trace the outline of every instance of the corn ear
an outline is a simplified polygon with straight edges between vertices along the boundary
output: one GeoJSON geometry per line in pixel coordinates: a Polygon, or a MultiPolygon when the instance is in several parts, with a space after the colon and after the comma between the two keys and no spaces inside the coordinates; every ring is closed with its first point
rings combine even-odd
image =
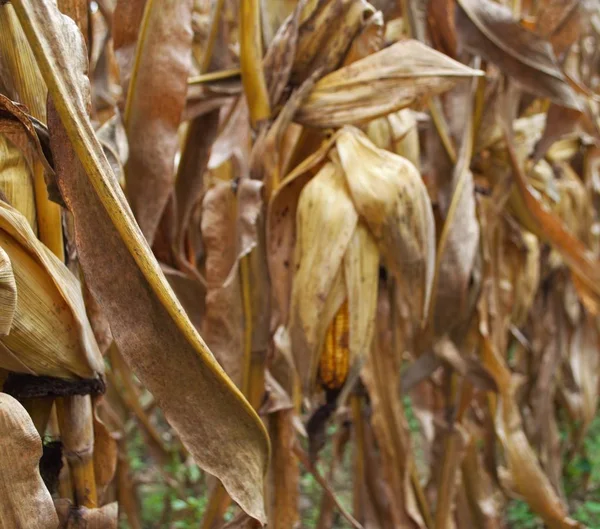
{"type": "Polygon", "coordinates": [[[98,377],[104,371],[102,359],[87,318],[79,283],[69,270],[34,235],[25,217],[6,203],[0,202],[0,245],[10,262],[17,292],[13,321],[8,334],[1,338],[0,367],[22,373],[51,376],[70,379],[79,377],[89,379],[98,377]]]}
{"type": "Polygon", "coordinates": [[[350,329],[349,324],[348,303],[346,299],[337,312],[334,318],[328,327],[319,363],[319,378],[322,385],[329,390],[341,389],[348,375],[350,361],[349,338],[350,329]]]}
{"type": "Polygon", "coordinates": [[[358,218],[340,167],[332,162],[325,164],[322,168],[303,189],[299,197],[296,221],[297,232],[295,252],[295,265],[292,286],[290,317],[290,337],[297,370],[306,390],[313,391],[318,372],[319,357],[327,328],[346,297],[343,273],[343,257],[354,233],[358,218]]]}

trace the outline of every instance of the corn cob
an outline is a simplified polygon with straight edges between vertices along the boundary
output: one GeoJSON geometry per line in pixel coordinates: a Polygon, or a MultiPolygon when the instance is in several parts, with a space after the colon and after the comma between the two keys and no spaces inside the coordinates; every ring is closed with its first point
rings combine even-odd
{"type": "Polygon", "coordinates": [[[319,378],[324,388],[331,390],[341,389],[347,377],[349,369],[349,322],[348,303],[346,299],[334,317],[327,330],[325,340],[320,358],[319,371],[319,378]]]}

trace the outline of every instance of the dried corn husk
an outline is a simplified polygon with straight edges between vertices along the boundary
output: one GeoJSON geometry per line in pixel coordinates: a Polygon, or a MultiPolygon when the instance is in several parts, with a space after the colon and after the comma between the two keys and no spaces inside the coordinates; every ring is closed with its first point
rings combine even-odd
{"type": "Polygon", "coordinates": [[[345,127],[337,137],[336,145],[354,204],[359,214],[365,221],[376,241],[389,269],[403,286],[413,302],[414,317],[420,321],[427,313],[432,284],[435,261],[435,228],[431,204],[426,188],[417,169],[406,159],[376,147],[362,132],[353,127],[345,127]]]}
{"type": "Polygon", "coordinates": [[[6,197],[9,203],[25,216],[34,232],[37,229],[36,224],[36,217],[35,198],[33,180],[26,159],[18,148],[4,135],[0,133],[0,189],[6,197]]]}
{"type": "Polygon", "coordinates": [[[39,472],[39,461],[42,454],[42,443],[31,419],[21,404],[12,397],[4,393],[0,393],[0,529],[28,528],[35,529],[56,529],[59,522],[50,494],[43,482],[39,472]]]}
{"type": "MultiPolygon", "coordinates": [[[[0,245],[9,259],[17,291],[16,299],[8,299],[2,308],[7,318],[12,312],[13,322],[8,333],[1,337],[0,366],[16,372],[65,378],[96,378],[104,371],[103,363],[86,314],[79,283],[69,270],[35,237],[25,217],[6,203],[0,202],[0,245]]],[[[11,277],[6,277],[5,285],[10,285],[11,277]]]]}
{"type": "Polygon", "coordinates": [[[300,195],[296,220],[297,228],[297,241],[295,251],[295,273],[292,286],[290,321],[290,333],[296,367],[307,391],[311,390],[316,379],[321,349],[327,328],[346,298],[346,292],[343,274],[343,258],[356,228],[358,217],[353,204],[340,166],[331,162],[325,164],[319,172],[304,188],[300,195]]]}
{"type": "Polygon", "coordinates": [[[420,166],[420,152],[419,139],[416,116],[413,110],[407,108],[369,122],[366,127],[365,131],[371,141],[378,147],[400,155],[409,160],[418,170],[420,166]]]}

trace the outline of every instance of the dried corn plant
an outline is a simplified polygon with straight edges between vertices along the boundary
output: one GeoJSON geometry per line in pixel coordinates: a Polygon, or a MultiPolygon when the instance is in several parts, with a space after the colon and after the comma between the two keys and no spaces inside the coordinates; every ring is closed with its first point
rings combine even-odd
{"type": "Polygon", "coordinates": [[[589,0],[0,0],[0,498],[0,528],[234,528],[479,529],[600,527],[597,464],[600,343],[600,5],[589,0]]]}

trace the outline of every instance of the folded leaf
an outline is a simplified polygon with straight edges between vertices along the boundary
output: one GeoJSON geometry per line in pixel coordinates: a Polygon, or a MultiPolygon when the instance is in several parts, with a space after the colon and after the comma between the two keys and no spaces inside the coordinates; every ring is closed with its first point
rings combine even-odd
{"type": "Polygon", "coordinates": [[[514,19],[509,8],[489,0],[457,0],[456,17],[456,25],[460,46],[496,64],[507,76],[516,81],[526,90],[536,95],[549,98],[560,105],[576,109],[580,109],[580,104],[575,93],[566,80],[558,65],[551,45],[536,34],[526,29],[514,19]]]}
{"type": "Polygon", "coordinates": [[[442,93],[453,87],[459,80],[482,75],[483,72],[472,69],[415,40],[404,40],[333,72],[319,80],[295,117],[296,122],[313,127],[338,127],[349,124],[357,124],[383,116],[414,104],[428,97],[442,93]]]}

